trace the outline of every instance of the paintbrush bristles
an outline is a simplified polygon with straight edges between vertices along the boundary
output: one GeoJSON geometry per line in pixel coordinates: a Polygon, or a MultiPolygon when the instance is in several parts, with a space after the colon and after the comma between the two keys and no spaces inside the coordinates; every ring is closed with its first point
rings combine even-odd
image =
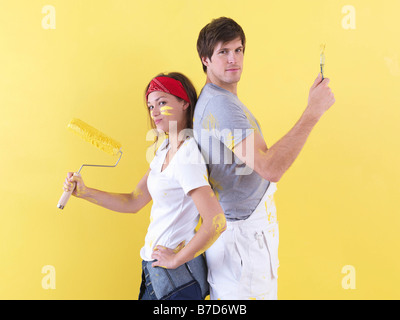
{"type": "Polygon", "coordinates": [[[325,56],[324,52],[325,48],[325,44],[321,44],[320,49],[321,49],[320,54],[320,65],[324,65],[325,63],[325,56]]]}
{"type": "Polygon", "coordinates": [[[112,155],[116,155],[121,149],[121,144],[113,139],[109,137],[93,127],[81,120],[75,118],[70,121],[68,125],[68,129],[72,131],[78,135],[83,139],[101,150],[106,152],[112,155]]]}

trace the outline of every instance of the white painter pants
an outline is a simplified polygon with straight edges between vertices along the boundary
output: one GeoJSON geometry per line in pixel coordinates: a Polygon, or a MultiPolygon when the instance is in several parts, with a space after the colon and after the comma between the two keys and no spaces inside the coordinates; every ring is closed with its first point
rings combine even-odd
{"type": "Polygon", "coordinates": [[[275,183],[271,183],[266,193],[258,206],[248,219],[237,221],[227,221],[227,229],[206,252],[206,256],[208,267],[208,281],[210,285],[210,300],[233,300],[264,299],[277,300],[277,271],[279,264],[278,256],[279,234],[275,205],[273,196],[277,188],[275,183]]]}

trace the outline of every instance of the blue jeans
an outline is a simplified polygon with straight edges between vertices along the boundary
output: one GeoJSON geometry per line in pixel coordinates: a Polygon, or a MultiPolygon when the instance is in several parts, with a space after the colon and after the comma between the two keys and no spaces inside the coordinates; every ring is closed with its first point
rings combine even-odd
{"type": "Polygon", "coordinates": [[[139,297],[139,300],[203,300],[209,292],[209,289],[207,281],[207,269],[204,257],[205,256],[201,255],[175,269],[167,269],[159,267],[152,267],[153,261],[142,261],[142,280],[139,297]]]}
{"type": "Polygon", "coordinates": [[[139,296],[139,300],[158,300],[156,296],[149,277],[150,276],[146,268],[146,273],[142,262],[142,279],[139,296]]]}

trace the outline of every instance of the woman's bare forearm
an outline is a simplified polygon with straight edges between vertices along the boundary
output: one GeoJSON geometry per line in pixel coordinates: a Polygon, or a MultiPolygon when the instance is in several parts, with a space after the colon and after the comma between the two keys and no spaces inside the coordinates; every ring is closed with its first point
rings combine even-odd
{"type": "Polygon", "coordinates": [[[195,235],[187,245],[181,250],[177,254],[176,258],[178,262],[177,264],[180,265],[189,261],[205,252],[218,238],[226,229],[226,221],[224,213],[220,213],[211,219],[203,220],[202,224],[199,229],[195,235]]]}
{"type": "Polygon", "coordinates": [[[86,192],[78,196],[81,198],[110,210],[118,212],[127,213],[134,213],[138,211],[135,208],[135,198],[133,193],[126,194],[118,193],[112,193],[99,190],[91,188],[87,188],[86,192]]]}

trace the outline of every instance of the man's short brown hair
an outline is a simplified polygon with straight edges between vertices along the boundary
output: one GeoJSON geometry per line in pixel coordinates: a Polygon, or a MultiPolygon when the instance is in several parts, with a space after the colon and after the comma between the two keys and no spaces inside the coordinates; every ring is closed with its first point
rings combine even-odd
{"type": "MultiPolygon", "coordinates": [[[[236,23],[233,19],[225,17],[221,17],[217,19],[214,19],[208,24],[200,31],[197,43],[197,49],[199,56],[202,62],[202,57],[206,57],[211,60],[214,50],[215,46],[220,42],[225,43],[233,40],[239,37],[241,38],[243,49],[243,53],[245,48],[245,43],[246,41],[244,32],[240,25],[236,23]]],[[[207,72],[207,67],[202,63],[204,72],[207,72]]]]}

